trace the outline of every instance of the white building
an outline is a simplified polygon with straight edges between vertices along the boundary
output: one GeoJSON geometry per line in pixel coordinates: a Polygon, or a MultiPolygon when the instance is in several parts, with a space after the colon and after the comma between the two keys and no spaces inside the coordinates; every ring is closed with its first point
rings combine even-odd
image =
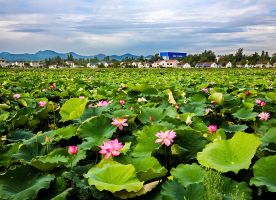
{"type": "Polygon", "coordinates": [[[40,63],[41,62],[37,62],[33,61],[29,63],[30,67],[37,68],[39,68],[41,66],[40,63]]]}
{"type": "Polygon", "coordinates": [[[230,61],[224,66],[227,68],[232,68],[232,66],[233,66],[231,62],[230,61]]]}
{"type": "Polygon", "coordinates": [[[164,67],[166,67],[166,61],[164,60],[161,60],[154,62],[152,65],[153,68],[164,67]]]}
{"type": "Polygon", "coordinates": [[[168,68],[175,67],[175,69],[178,65],[179,61],[175,60],[167,60],[166,63],[166,67],[168,68]]]}
{"type": "Polygon", "coordinates": [[[5,67],[6,65],[6,61],[4,59],[0,58],[0,66],[5,67]]]}
{"type": "Polygon", "coordinates": [[[65,64],[71,68],[74,68],[75,66],[74,62],[72,61],[66,61],[65,64]]]}
{"type": "Polygon", "coordinates": [[[198,63],[194,66],[197,68],[218,68],[218,65],[214,62],[201,62],[199,63],[198,63]]]}
{"type": "Polygon", "coordinates": [[[160,60],[155,62],[152,64],[153,69],[154,68],[160,67],[164,68],[168,68],[177,67],[179,62],[180,61],[174,60],[160,60]]]}
{"type": "Polygon", "coordinates": [[[188,63],[183,63],[183,65],[182,63],[180,67],[183,68],[191,68],[191,65],[188,63]]]}
{"type": "Polygon", "coordinates": [[[87,63],[86,67],[89,68],[97,68],[97,66],[98,68],[97,63],[87,63]]]}

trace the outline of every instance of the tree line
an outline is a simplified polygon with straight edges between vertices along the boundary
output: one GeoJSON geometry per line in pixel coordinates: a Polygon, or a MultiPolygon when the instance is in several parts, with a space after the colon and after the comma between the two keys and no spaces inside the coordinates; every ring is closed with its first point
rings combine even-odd
{"type": "MultiPolygon", "coordinates": [[[[254,54],[248,55],[244,54],[243,48],[239,48],[234,54],[217,55],[211,50],[206,50],[199,54],[191,54],[187,56],[182,58],[178,58],[179,61],[186,62],[193,66],[200,62],[215,62],[223,66],[225,66],[229,62],[231,62],[233,66],[240,65],[246,65],[244,64],[254,65],[258,63],[266,64],[269,63],[273,65],[276,61],[276,52],[270,56],[267,52],[263,51],[259,54],[258,52],[252,53],[254,54]]],[[[62,65],[66,66],[66,61],[72,61],[76,65],[85,66],[89,63],[97,63],[106,62],[110,63],[115,66],[117,66],[121,63],[118,60],[112,59],[108,56],[105,57],[101,60],[96,57],[87,59],[78,59],[74,58],[72,54],[68,54],[66,60],[58,56],[53,58],[45,59],[44,61],[47,66],[56,64],[57,65],[62,65]]],[[[154,62],[158,60],[162,60],[158,53],[148,58],[143,57],[145,56],[141,56],[137,58],[127,57],[121,61],[127,63],[136,62],[154,62]]]]}

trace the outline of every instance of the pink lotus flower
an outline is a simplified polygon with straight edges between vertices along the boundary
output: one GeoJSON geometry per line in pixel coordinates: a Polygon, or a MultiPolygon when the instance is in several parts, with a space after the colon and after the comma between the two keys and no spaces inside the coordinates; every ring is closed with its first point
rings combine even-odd
{"type": "Polygon", "coordinates": [[[43,101],[39,101],[38,103],[39,107],[45,107],[47,103],[43,101]]]}
{"type": "Polygon", "coordinates": [[[203,88],[202,91],[206,93],[208,93],[208,88],[203,88]]]}
{"type": "Polygon", "coordinates": [[[180,106],[178,104],[176,105],[175,106],[176,110],[179,110],[180,106]]]}
{"type": "Polygon", "coordinates": [[[113,125],[119,128],[119,130],[122,130],[124,126],[128,126],[127,122],[126,124],[127,120],[128,119],[120,118],[115,118],[117,119],[113,119],[112,125],[113,125]]]}
{"type": "Polygon", "coordinates": [[[262,101],[258,99],[254,102],[258,105],[260,105],[260,104],[262,101]]]}
{"type": "Polygon", "coordinates": [[[166,146],[170,146],[174,141],[173,139],[176,137],[176,133],[175,132],[171,130],[168,130],[164,132],[162,131],[161,131],[157,133],[156,134],[156,135],[159,139],[156,140],[155,143],[161,143],[162,145],[165,144],[166,146]]]}
{"type": "Polygon", "coordinates": [[[56,87],[55,83],[54,83],[50,85],[50,89],[52,89],[52,90],[56,88],[56,87]]]}
{"type": "Polygon", "coordinates": [[[79,96],[79,99],[83,100],[84,98],[85,100],[85,96],[79,96]]]}
{"type": "Polygon", "coordinates": [[[14,99],[18,99],[22,96],[19,94],[14,94],[13,97],[14,99]]]}
{"type": "Polygon", "coordinates": [[[68,149],[68,154],[73,155],[74,155],[78,153],[78,147],[76,146],[69,146],[68,149]]]}
{"type": "Polygon", "coordinates": [[[211,133],[215,133],[217,130],[217,125],[209,125],[208,127],[208,131],[211,133]]]}
{"type": "Polygon", "coordinates": [[[111,156],[116,157],[114,156],[119,156],[120,152],[120,151],[123,147],[123,146],[121,142],[118,142],[118,139],[114,139],[114,140],[103,142],[105,143],[101,146],[98,146],[102,149],[99,152],[99,153],[104,155],[105,154],[104,158],[107,159],[111,156]]]}
{"type": "Polygon", "coordinates": [[[109,105],[109,102],[105,100],[101,100],[103,101],[99,101],[97,104],[98,107],[103,107],[109,105]]]}
{"type": "Polygon", "coordinates": [[[261,112],[260,114],[259,112],[258,118],[259,116],[260,120],[264,120],[265,121],[269,119],[270,115],[269,113],[265,112],[261,112]]]}
{"type": "Polygon", "coordinates": [[[88,108],[93,108],[93,104],[88,104],[88,108]]]}
{"type": "Polygon", "coordinates": [[[118,102],[122,105],[122,106],[126,104],[126,101],[122,99],[118,102]]]}
{"type": "Polygon", "coordinates": [[[245,93],[247,96],[251,94],[249,91],[245,91],[245,93]]]}
{"type": "Polygon", "coordinates": [[[256,104],[262,107],[264,107],[266,104],[266,102],[258,99],[254,102],[256,102],[256,104]]]}

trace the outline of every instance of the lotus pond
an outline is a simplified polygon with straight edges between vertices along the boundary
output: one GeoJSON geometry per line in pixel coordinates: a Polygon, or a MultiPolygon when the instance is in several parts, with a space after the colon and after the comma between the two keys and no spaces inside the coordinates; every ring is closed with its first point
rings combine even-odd
{"type": "Polygon", "coordinates": [[[0,199],[16,199],[20,200],[39,199],[114,199],[189,200],[272,199],[276,190],[276,69],[270,69],[93,69],[60,69],[52,70],[34,69],[30,70],[0,69],[0,199]]]}

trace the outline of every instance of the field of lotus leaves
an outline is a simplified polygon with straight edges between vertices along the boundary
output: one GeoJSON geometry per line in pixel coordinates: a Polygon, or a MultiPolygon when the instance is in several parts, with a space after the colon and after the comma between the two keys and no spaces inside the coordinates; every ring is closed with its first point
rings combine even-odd
{"type": "Polygon", "coordinates": [[[60,69],[52,70],[34,69],[30,70],[0,69],[0,199],[24,200],[35,199],[115,199],[184,200],[223,200],[272,199],[276,194],[276,69],[141,69],[60,69]]]}

